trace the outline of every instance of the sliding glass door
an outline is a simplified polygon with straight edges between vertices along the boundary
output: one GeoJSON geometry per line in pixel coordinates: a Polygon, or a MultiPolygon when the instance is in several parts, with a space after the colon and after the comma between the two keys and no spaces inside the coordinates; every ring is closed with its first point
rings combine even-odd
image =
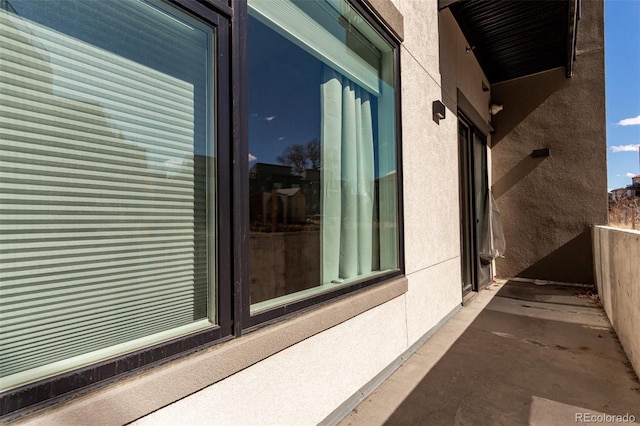
{"type": "Polygon", "coordinates": [[[460,219],[461,241],[462,292],[464,296],[472,291],[477,291],[489,283],[491,275],[491,264],[483,262],[479,255],[481,242],[484,241],[485,225],[485,214],[488,190],[486,138],[466,120],[461,117],[458,124],[459,146],[460,181],[460,206],[461,210],[460,219]]]}

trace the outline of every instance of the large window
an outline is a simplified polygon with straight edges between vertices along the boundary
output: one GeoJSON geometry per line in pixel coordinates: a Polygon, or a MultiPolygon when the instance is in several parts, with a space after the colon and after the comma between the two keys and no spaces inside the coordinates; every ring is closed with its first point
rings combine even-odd
{"type": "Polygon", "coordinates": [[[397,187],[395,129],[394,50],[345,0],[318,2],[290,0],[250,0],[248,35],[249,77],[249,112],[250,296],[251,312],[257,312],[398,269],[397,187]]]}
{"type": "Polygon", "coordinates": [[[172,7],[135,1],[111,2],[9,0],[0,12],[1,49],[0,180],[1,331],[0,338],[0,380],[3,389],[210,326],[215,320],[215,178],[213,174],[214,128],[212,107],[215,95],[212,91],[214,33],[210,27],[172,7]]]}
{"type": "Polygon", "coordinates": [[[80,389],[250,331],[280,317],[401,274],[396,126],[398,42],[390,38],[359,3],[342,0],[108,0],[0,0],[0,417],[52,398],[62,398],[80,389]]]}

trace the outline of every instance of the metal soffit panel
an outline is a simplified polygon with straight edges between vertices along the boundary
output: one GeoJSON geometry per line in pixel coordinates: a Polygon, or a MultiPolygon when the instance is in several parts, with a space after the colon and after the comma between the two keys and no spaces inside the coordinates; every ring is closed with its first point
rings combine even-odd
{"type": "Polygon", "coordinates": [[[566,67],[567,77],[571,77],[572,65],[574,56],[578,14],[578,0],[472,0],[448,1],[441,0],[440,7],[449,7],[491,84],[494,84],[559,67],[566,67]]]}

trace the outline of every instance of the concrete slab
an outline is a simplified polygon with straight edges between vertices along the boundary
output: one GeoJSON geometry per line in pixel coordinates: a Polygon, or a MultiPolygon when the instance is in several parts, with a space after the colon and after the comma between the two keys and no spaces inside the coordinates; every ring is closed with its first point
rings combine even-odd
{"type": "Polygon", "coordinates": [[[558,304],[579,306],[594,307],[594,301],[598,298],[588,288],[575,286],[567,286],[552,284],[538,284],[539,280],[532,281],[520,281],[510,280],[509,285],[504,287],[501,291],[500,296],[504,298],[552,303],[558,304]]]}
{"type": "MultiPolygon", "coordinates": [[[[442,328],[382,385],[341,422],[342,426],[385,424],[392,425],[543,425],[580,423],[575,416],[618,415],[635,422],[640,421],[640,383],[632,370],[613,330],[603,317],[601,308],[593,304],[587,289],[539,286],[532,283],[508,283],[496,293],[490,290],[483,292],[442,328]],[[472,308],[482,311],[473,315],[472,308]]],[[[626,419],[604,416],[604,420],[626,419]]]]}
{"type": "Polygon", "coordinates": [[[607,329],[611,327],[604,311],[583,306],[558,304],[560,303],[539,302],[519,299],[518,300],[499,297],[492,301],[491,305],[487,309],[494,311],[527,317],[579,324],[595,327],[599,327],[607,329]]]}
{"type": "Polygon", "coordinates": [[[538,397],[533,397],[532,400],[529,421],[529,426],[562,426],[570,424],[585,423],[596,423],[600,425],[616,425],[629,424],[638,425],[634,420],[639,420],[631,415],[620,415],[616,416],[592,411],[584,408],[561,403],[538,397]]]}

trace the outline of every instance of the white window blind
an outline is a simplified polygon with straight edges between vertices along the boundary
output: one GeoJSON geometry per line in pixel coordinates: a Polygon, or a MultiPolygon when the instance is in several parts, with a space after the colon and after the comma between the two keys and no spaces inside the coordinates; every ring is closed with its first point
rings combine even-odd
{"type": "MultiPolygon", "coordinates": [[[[211,303],[207,304],[208,261],[209,257],[207,212],[212,203],[206,199],[207,168],[205,155],[194,155],[194,85],[7,12],[0,10],[0,387],[2,389],[166,339],[209,324],[211,303]]],[[[172,26],[171,42],[186,45],[202,42],[203,31],[177,21],[172,26]]],[[[151,29],[157,10],[143,4],[132,7],[132,11],[151,29]]]]}
{"type": "MultiPolygon", "coordinates": [[[[264,23],[318,59],[346,76],[375,95],[379,95],[379,70],[372,66],[346,47],[345,42],[349,28],[341,26],[338,20],[332,19],[326,19],[324,25],[314,19],[297,6],[293,0],[250,0],[249,4],[250,12],[264,23]]],[[[309,1],[307,6],[312,7],[316,5],[309,1]]],[[[327,3],[326,8],[332,7],[327,3]]],[[[339,16],[339,11],[334,12],[339,16]]]]}

